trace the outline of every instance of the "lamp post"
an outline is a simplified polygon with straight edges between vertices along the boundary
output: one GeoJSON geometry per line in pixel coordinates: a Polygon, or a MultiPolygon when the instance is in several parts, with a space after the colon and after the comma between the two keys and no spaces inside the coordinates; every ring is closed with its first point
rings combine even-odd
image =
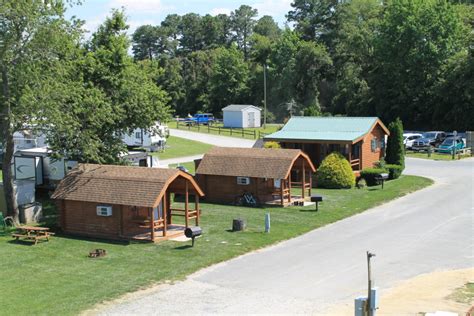
{"type": "Polygon", "coordinates": [[[368,316],[372,316],[375,314],[374,313],[371,307],[372,306],[371,302],[372,298],[371,296],[372,286],[371,267],[371,258],[376,256],[374,255],[376,254],[368,252],[367,250],[367,254],[368,274],[368,287],[367,306],[367,310],[366,308],[367,314],[368,316]]]}
{"type": "Polygon", "coordinates": [[[267,95],[266,78],[266,74],[267,64],[265,61],[264,66],[264,120],[263,125],[264,129],[266,129],[267,117],[267,95]]]}

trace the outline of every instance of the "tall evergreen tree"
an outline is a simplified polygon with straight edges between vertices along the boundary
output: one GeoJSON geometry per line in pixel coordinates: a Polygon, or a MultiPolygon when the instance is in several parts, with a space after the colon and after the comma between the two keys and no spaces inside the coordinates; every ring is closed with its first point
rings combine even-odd
{"type": "Polygon", "coordinates": [[[403,122],[398,118],[389,124],[388,127],[390,134],[388,138],[386,149],[386,153],[385,160],[387,164],[393,164],[401,166],[404,168],[405,164],[404,160],[405,154],[403,139],[403,122]]]}
{"type": "Polygon", "coordinates": [[[245,60],[247,60],[249,56],[249,42],[251,38],[255,24],[256,23],[255,19],[258,14],[258,11],[247,5],[243,5],[231,13],[232,28],[234,32],[236,41],[240,49],[243,51],[245,60]]]}

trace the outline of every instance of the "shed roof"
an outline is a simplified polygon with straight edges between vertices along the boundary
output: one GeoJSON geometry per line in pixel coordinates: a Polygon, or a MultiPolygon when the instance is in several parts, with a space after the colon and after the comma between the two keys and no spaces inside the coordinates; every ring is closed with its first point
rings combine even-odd
{"type": "Polygon", "coordinates": [[[277,149],[255,148],[229,148],[215,147],[205,154],[196,171],[196,174],[231,176],[235,176],[276,179],[285,179],[288,175],[294,163],[299,157],[303,157],[312,170],[316,171],[308,156],[300,150],[294,149],[277,149]]]}
{"type": "Polygon", "coordinates": [[[191,176],[177,169],[153,168],[108,165],[84,164],[80,164],[67,175],[60,183],[52,196],[53,199],[103,203],[109,204],[128,205],[148,207],[155,207],[171,182],[180,176],[192,182],[195,191],[202,196],[203,194],[191,176]]]}
{"type": "Polygon", "coordinates": [[[292,117],[281,130],[269,135],[265,136],[265,140],[303,140],[326,141],[340,141],[355,142],[368,133],[378,124],[382,127],[387,134],[389,134],[387,129],[377,117],[292,117]]]}
{"type": "Polygon", "coordinates": [[[222,111],[241,111],[250,107],[254,108],[260,111],[261,111],[261,109],[253,105],[247,105],[235,104],[231,104],[233,105],[229,105],[223,108],[222,111]]]}

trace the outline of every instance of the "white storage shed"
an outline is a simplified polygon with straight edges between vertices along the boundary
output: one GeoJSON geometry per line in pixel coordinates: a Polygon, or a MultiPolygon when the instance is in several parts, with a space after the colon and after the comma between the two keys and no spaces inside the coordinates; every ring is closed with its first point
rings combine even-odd
{"type": "Polygon", "coordinates": [[[224,127],[243,128],[261,127],[261,109],[255,106],[251,105],[242,105],[234,104],[226,107],[222,109],[223,113],[223,121],[224,127]]]}

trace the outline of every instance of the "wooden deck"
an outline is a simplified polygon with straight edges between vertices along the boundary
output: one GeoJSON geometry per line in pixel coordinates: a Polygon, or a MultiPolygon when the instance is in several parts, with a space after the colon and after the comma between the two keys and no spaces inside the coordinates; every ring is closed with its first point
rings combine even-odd
{"type": "MultiPolygon", "coordinates": [[[[308,200],[306,197],[304,198],[301,196],[294,195],[292,196],[291,197],[291,204],[290,201],[289,203],[287,198],[285,198],[284,203],[284,207],[290,206],[293,205],[298,205],[299,203],[303,203],[308,200]]],[[[281,205],[281,199],[279,198],[277,199],[271,200],[264,203],[266,205],[282,206],[281,205]]]]}
{"type": "MultiPolygon", "coordinates": [[[[186,227],[183,225],[178,225],[174,224],[168,226],[166,236],[163,236],[162,231],[162,229],[156,229],[155,231],[155,235],[154,242],[156,243],[174,238],[182,236],[184,236],[184,231],[186,227]]],[[[147,232],[145,233],[132,236],[128,237],[132,240],[141,241],[146,241],[151,242],[151,232],[147,232]]]]}

